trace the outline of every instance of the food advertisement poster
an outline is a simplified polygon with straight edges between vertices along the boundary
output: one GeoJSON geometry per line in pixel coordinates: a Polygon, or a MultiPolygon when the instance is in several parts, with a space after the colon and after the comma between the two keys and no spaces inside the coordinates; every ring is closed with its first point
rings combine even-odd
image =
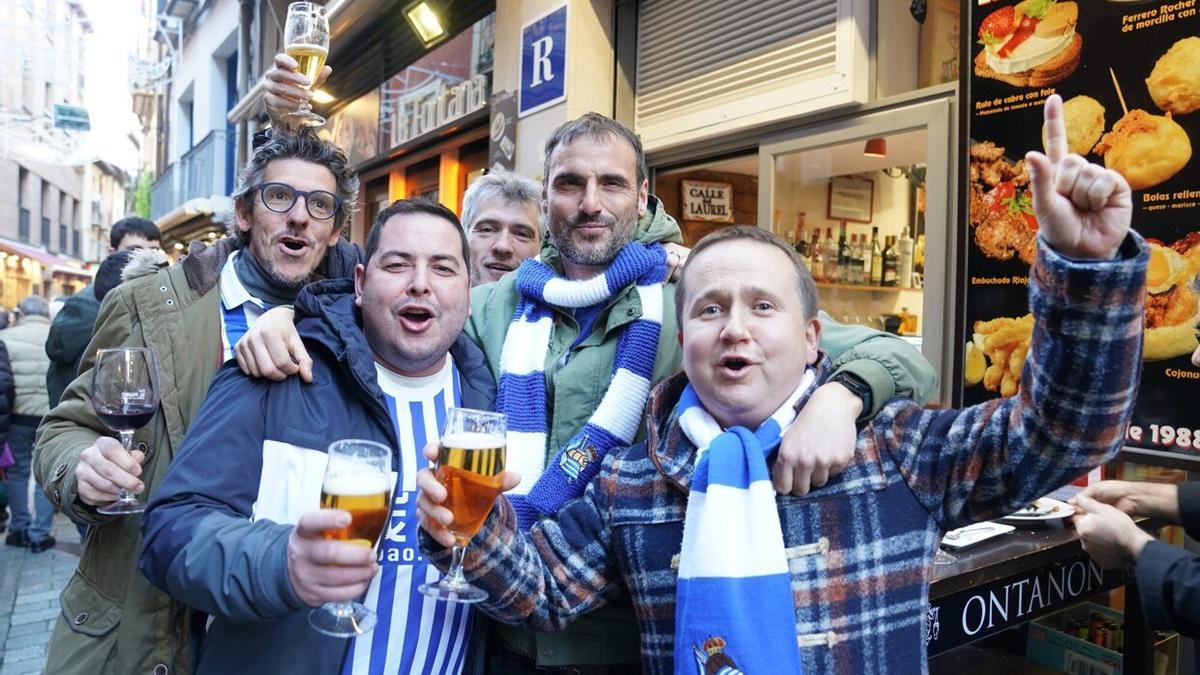
{"type": "Polygon", "coordinates": [[[1028,176],[1023,158],[1027,151],[1041,148],[1042,103],[1054,92],[1062,96],[1070,150],[1125,175],[1134,191],[1133,227],[1151,243],[1143,379],[1126,446],[1200,456],[1200,371],[1189,360],[1197,344],[1197,295],[1190,286],[1200,270],[1200,107],[1200,14],[1197,0],[971,0],[967,24],[964,98],[967,134],[965,320],[962,351],[962,400],[966,405],[1016,393],[1033,326],[1027,299],[1029,270],[1036,252],[1036,219],[1032,212],[1028,176]]]}

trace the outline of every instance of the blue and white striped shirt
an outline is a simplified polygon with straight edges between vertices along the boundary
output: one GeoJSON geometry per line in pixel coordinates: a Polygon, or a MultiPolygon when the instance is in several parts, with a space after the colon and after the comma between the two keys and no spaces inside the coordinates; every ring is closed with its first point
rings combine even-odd
{"type": "Polygon", "coordinates": [[[416,473],[429,464],[420,450],[429,442],[436,442],[444,425],[447,409],[459,405],[461,399],[459,375],[452,359],[447,355],[445,366],[436,374],[422,378],[402,377],[376,364],[379,385],[384,393],[400,444],[400,473],[394,495],[393,508],[380,553],[380,572],[370,585],[365,604],[377,613],[375,630],[354,638],[342,670],[343,675],[435,675],[456,674],[461,671],[468,643],[471,609],[467,605],[437,601],[416,591],[421,584],[438,580],[441,575],[420,552],[417,534],[416,473]]]}
{"type": "Polygon", "coordinates": [[[237,276],[235,265],[235,258],[243,253],[239,250],[230,255],[222,267],[219,282],[221,305],[222,364],[234,357],[233,347],[254,323],[270,306],[252,295],[237,276]]]}

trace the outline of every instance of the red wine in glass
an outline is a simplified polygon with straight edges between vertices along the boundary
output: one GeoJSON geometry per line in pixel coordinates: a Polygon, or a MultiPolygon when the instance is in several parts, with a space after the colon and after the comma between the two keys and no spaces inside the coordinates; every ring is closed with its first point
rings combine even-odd
{"type": "MultiPolygon", "coordinates": [[[[153,348],[120,348],[98,350],[92,372],[92,405],[100,421],[119,435],[126,453],[131,450],[134,432],[148,423],[153,418],[159,403],[159,377],[157,357],[153,348]]],[[[126,490],[121,489],[116,502],[96,508],[99,513],[109,515],[123,515],[144,512],[144,505],[126,490]]]]}

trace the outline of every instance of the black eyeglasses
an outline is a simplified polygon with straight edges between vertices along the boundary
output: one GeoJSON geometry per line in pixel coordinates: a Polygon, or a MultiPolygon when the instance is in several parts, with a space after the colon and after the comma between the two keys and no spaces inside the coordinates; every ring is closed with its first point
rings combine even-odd
{"type": "Polygon", "coordinates": [[[254,189],[259,191],[262,204],[275,213],[286,213],[292,208],[299,197],[304,197],[307,211],[314,219],[323,220],[332,218],[342,206],[344,199],[330,192],[321,190],[309,191],[298,190],[287,184],[274,182],[257,184],[254,189]]]}

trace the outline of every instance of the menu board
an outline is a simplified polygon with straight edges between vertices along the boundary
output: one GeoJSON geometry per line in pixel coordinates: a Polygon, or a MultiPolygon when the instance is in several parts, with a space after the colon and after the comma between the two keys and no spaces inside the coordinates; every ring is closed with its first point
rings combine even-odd
{"type": "Polygon", "coordinates": [[[964,322],[962,340],[961,399],[966,405],[1016,393],[1034,322],[1028,311],[1028,275],[1036,250],[1036,231],[1024,154],[1041,147],[1042,103],[1054,92],[1062,96],[1070,150],[1125,175],[1134,191],[1133,227],[1150,242],[1144,371],[1127,446],[1200,456],[1200,370],[1189,361],[1196,344],[1198,294],[1189,287],[1200,271],[1200,138],[1200,17],[1196,0],[1022,0],[971,0],[966,22],[964,94],[967,217],[961,235],[966,246],[964,322]]]}

